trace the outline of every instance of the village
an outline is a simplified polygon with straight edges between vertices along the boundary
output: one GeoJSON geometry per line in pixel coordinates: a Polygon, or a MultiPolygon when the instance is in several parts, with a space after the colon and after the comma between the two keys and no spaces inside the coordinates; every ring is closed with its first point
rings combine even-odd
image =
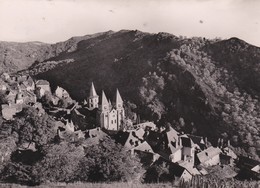
{"type": "MultiPolygon", "coordinates": [[[[55,129],[59,138],[66,140],[91,139],[97,141],[103,137],[109,136],[119,143],[123,145],[125,149],[133,155],[138,155],[146,166],[154,164],[166,164],[169,168],[172,175],[188,182],[193,176],[200,175],[207,175],[209,167],[219,166],[229,172],[228,175],[230,179],[241,175],[250,179],[260,180],[260,162],[244,156],[237,156],[233,150],[228,140],[219,139],[217,145],[213,146],[206,137],[188,134],[177,131],[170,126],[159,127],[153,122],[145,122],[133,121],[133,118],[127,117],[124,107],[124,101],[118,89],[115,90],[115,95],[113,100],[108,99],[104,90],[99,97],[93,82],[89,87],[89,94],[83,102],[78,102],[72,99],[67,91],[59,86],[53,91],[49,82],[45,80],[35,80],[28,75],[11,75],[3,73],[0,79],[0,92],[5,95],[5,100],[1,107],[1,112],[2,116],[5,121],[12,121],[18,113],[22,111],[24,107],[29,106],[33,107],[37,109],[39,117],[46,112],[56,120],[55,129]],[[233,170],[234,167],[239,168],[238,172],[233,170]]],[[[28,149],[35,150],[32,144],[28,144],[28,149]]]]}

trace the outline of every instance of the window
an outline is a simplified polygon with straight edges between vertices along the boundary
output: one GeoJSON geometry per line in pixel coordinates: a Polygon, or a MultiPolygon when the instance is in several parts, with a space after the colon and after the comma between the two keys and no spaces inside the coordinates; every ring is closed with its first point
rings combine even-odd
{"type": "Polygon", "coordinates": [[[111,124],[113,124],[113,120],[111,120],[111,124]]]}
{"type": "Polygon", "coordinates": [[[116,119],[115,122],[116,124],[116,119]]]}

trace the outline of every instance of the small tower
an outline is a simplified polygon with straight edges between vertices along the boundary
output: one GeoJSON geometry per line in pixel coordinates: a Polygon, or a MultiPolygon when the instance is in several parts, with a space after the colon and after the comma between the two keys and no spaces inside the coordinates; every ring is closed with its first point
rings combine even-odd
{"type": "Polygon", "coordinates": [[[104,112],[109,111],[109,103],[104,92],[105,91],[102,91],[102,95],[101,106],[101,111],[104,112]]]}
{"type": "Polygon", "coordinates": [[[99,108],[99,116],[100,126],[103,128],[108,129],[109,125],[109,103],[104,92],[105,91],[102,91],[102,95],[101,104],[99,108]]]}
{"type": "Polygon", "coordinates": [[[123,101],[119,92],[117,88],[116,93],[116,107],[115,105],[116,109],[122,109],[123,107],[123,101]]]}
{"type": "Polygon", "coordinates": [[[89,95],[88,100],[87,98],[88,102],[87,105],[89,110],[94,110],[92,109],[98,108],[99,98],[99,97],[96,92],[93,82],[92,82],[89,95]]]}
{"type": "Polygon", "coordinates": [[[119,92],[117,88],[116,95],[115,107],[117,112],[117,117],[118,129],[123,128],[122,125],[125,118],[125,112],[123,106],[123,101],[119,92]]]}

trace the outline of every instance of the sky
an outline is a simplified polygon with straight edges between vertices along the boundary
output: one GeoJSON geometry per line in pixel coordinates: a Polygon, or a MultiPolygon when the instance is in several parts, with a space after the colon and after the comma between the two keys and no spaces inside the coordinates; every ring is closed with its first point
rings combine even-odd
{"type": "Polygon", "coordinates": [[[104,32],[109,30],[118,31],[122,29],[136,30],[153,33],[162,32],[167,32],[179,36],[181,35],[189,37],[198,36],[209,38],[219,38],[226,39],[232,37],[237,37],[247,42],[260,47],[260,0],[0,0],[0,41],[14,41],[18,42],[39,41],[49,43],[53,43],[66,40],[74,36],[80,36],[100,32],[104,32]]]}

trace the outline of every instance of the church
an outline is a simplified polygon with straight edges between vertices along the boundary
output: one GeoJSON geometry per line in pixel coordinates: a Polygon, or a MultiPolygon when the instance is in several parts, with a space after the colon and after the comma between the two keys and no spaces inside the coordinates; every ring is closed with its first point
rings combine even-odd
{"type": "Polygon", "coordinates": [[[112,104],[110,100],[107,99],[107,98],[104,91],[102,91],[102,95],[100,103],[99,102],[99,97],[97,94],[93,83],[92,82],[89,95],[87,99],[87,106],[86,108],[91,111],[97,109],[97,122],[100,127],[105,129],[108,130],[113,130],[117,131],[121,129],[123,129],[123,122],[125,119],[125,111],[123,107],[123,101],[119,92],[117,88],[116,93],[115,102],[114,100],[112,104]]]}

